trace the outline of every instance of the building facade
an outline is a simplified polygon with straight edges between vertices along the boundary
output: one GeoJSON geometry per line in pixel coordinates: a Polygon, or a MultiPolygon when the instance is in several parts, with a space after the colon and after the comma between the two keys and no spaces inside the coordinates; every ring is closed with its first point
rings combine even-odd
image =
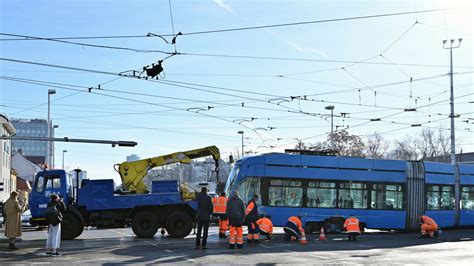
{"type": "MultiPolygon", "coordinates": [[[[46,163],[50,166],[52,166],[52,160],[54,152],[54,145],[51,152],[50,152],[48,148],[49,142],[47,141],[18,140],[14,140],[12,143],[14,151],[22,154],[28,159],[37,163],[46,163]]],[[[48,128],[48,124],[47,120],[43,119],[12,119],[12,123],[16,130],[16,137],[30,137],[47,138],[49,133],[48,128]]],[[[49,130],[52,130],[51,126],[49,130]]],[[[52,133],[54,138],[54,132],[52,133]]]]}
{"type": "MultiPolygon", "coordinates": [[[[9,197],[11,192],[16,189],[16,180],[12,180],[11,169],[12,145],[11,140],[7,139],[0,139],[0,154],[1,158],[0,167],[0,204],[6,201],[9,197]]],[[[15,129],[9,119],[4,115],[0,114],[0,136],[10,137],[16,133],[15,129]]]]}

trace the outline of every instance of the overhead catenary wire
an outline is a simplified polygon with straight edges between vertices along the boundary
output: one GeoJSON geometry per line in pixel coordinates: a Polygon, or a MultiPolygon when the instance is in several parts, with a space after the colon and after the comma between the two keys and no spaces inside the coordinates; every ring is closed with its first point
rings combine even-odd
{"type": "MultiPolygon", "coordinates": [[[[284,27],[306,25],[311,24],[315,24],[347,21],[387,17],[402,16],[407,15],[445,11],[445,9],[431,9],[429,10],[422,10],[402,12],[369,15],[348,17],[306,21],[286,23],[272,24],[256,26],[221,29],[197,31],[193,32],[183,32],[182,34],[183,36],[190,35],[195,35],[210,34],[230,32],[254,30],[260,29],[284,27]]],[[[135,38],[158,37],[158,36],[134,35],[113,35],[111,36],[87,36],[65,37],[49,37],[46,39],[53,40],[80,39],[98,39],[131,38],[135,38]]],[[[26,38],[11,38],[9,39],[0,39],[0,41],[19,41],[30,40],[26,38]]],[[[160,34],[159,36],[165,37],[171,37],[175,36],[174,32],[173,34],[160,34]]]]}

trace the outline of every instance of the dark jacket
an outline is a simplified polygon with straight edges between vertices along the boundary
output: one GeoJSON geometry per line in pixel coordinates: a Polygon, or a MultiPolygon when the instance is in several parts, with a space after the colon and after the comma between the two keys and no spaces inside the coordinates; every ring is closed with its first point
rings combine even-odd
{"type": "Polygon", "coordinates": [[[258,210],[256,201],[253,199],[252,199],[248,202],[247,206],[247,210],[251,204],[252,203],[253,203],[253,207],[250,211],[246,216],[246,219],[249,221],[256,221],[258,218],[258,210]]]}
{"type": "Polygon", "coordinates": [[[211,216],[213,212],[213,208],[212,199],[207,193],[201,192],[196,197],[198,205],[197,214],[197,218],[200,220],[210,220],[210,216],[211,216]]]}
{"type": "Polygon", "coordinates": [[[237,196],[232,196],[228,201],[226,210],[226,214],[229,219],[229,223],[233,226],[239,226],[239,222],[240,224],[244,221],[245,215],[245,207],[243,202],[241,198],[237,196]]]}
{"type": "Polygon", "coordinates": [[[63,201],[57,201],[59,202],[51,201],[50,201],[47,206],[48,208],[53,207],[56,209],[56,212],[59,219],[61,221],[63,220],[63,216],[62,213],[66,211],[66,207],[63,201]]]}

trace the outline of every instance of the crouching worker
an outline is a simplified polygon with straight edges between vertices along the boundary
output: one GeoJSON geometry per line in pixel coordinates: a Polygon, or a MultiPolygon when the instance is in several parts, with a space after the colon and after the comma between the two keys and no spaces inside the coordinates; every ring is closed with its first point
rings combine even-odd
{"type": "Polygon", "coordinates": [[[284,239],[286,241],[296,241],[300,238],[300,243],[304,244],[307,243],[305,235],[304,228],[303,230],[302,216],[298,215],[299,216],[291,216],[284,227],[285,234],[284,239]]]}
{"type": "Polygon", "coordinates": [[[438,237],[438,226],[436,222],[431,218],[425,215],[421,216],[421,231],[422,237],[429,237],[433,238],[434,237],[438,237]]]}
{"type": "Polygon", "coordinates": [[[229,226],[230,226],[229,230],[230,234],[229,239],[229,249],[235,249],[236,244],[238,249],[242,249],[243,245],[243,232],[242,225],[244,221],[245,217],[245,208],[244,204],[237,191],[232,191],[232,197],[230,197],[227,203],[226,210],[226,215],[229,221],[229,226]]]}
{"type": "Polygon", "coordinates": [[[257,220],[257,224],[259,229],[259,232],[260,236],[265,236],[266,238],[266,240],[270,240],[272,236],[273,232],[273,226],[270,215],[267,215],[257,220]]]}
{"type": "Polygon", "coordinates": [[[346,219],[344,224],[343,226],[345,230],[348,234],[348,241],[352,241],[355,242],[358,235],[359,236],[361,234],[359,221],[354,215],[350,215],[350,217],[346,219]]]}

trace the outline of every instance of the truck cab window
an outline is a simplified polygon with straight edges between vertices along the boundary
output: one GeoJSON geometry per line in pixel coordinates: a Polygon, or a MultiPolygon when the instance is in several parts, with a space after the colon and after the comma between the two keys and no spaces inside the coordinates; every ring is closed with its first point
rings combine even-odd
{"type": "Polygon", "coordinates": [[[38,193],[42,193],[44,189],[44,178],[43,176],[39,176],[37,180],[36,187],[36,192],[38,193]]]}
{"type": "Polygon", "coordinates": [[[47,181],[46,188],[48,189],[52,189],[50,188],[56,189],[61,188],[61,180],[59,176],[49,176],[47,181]]]}

